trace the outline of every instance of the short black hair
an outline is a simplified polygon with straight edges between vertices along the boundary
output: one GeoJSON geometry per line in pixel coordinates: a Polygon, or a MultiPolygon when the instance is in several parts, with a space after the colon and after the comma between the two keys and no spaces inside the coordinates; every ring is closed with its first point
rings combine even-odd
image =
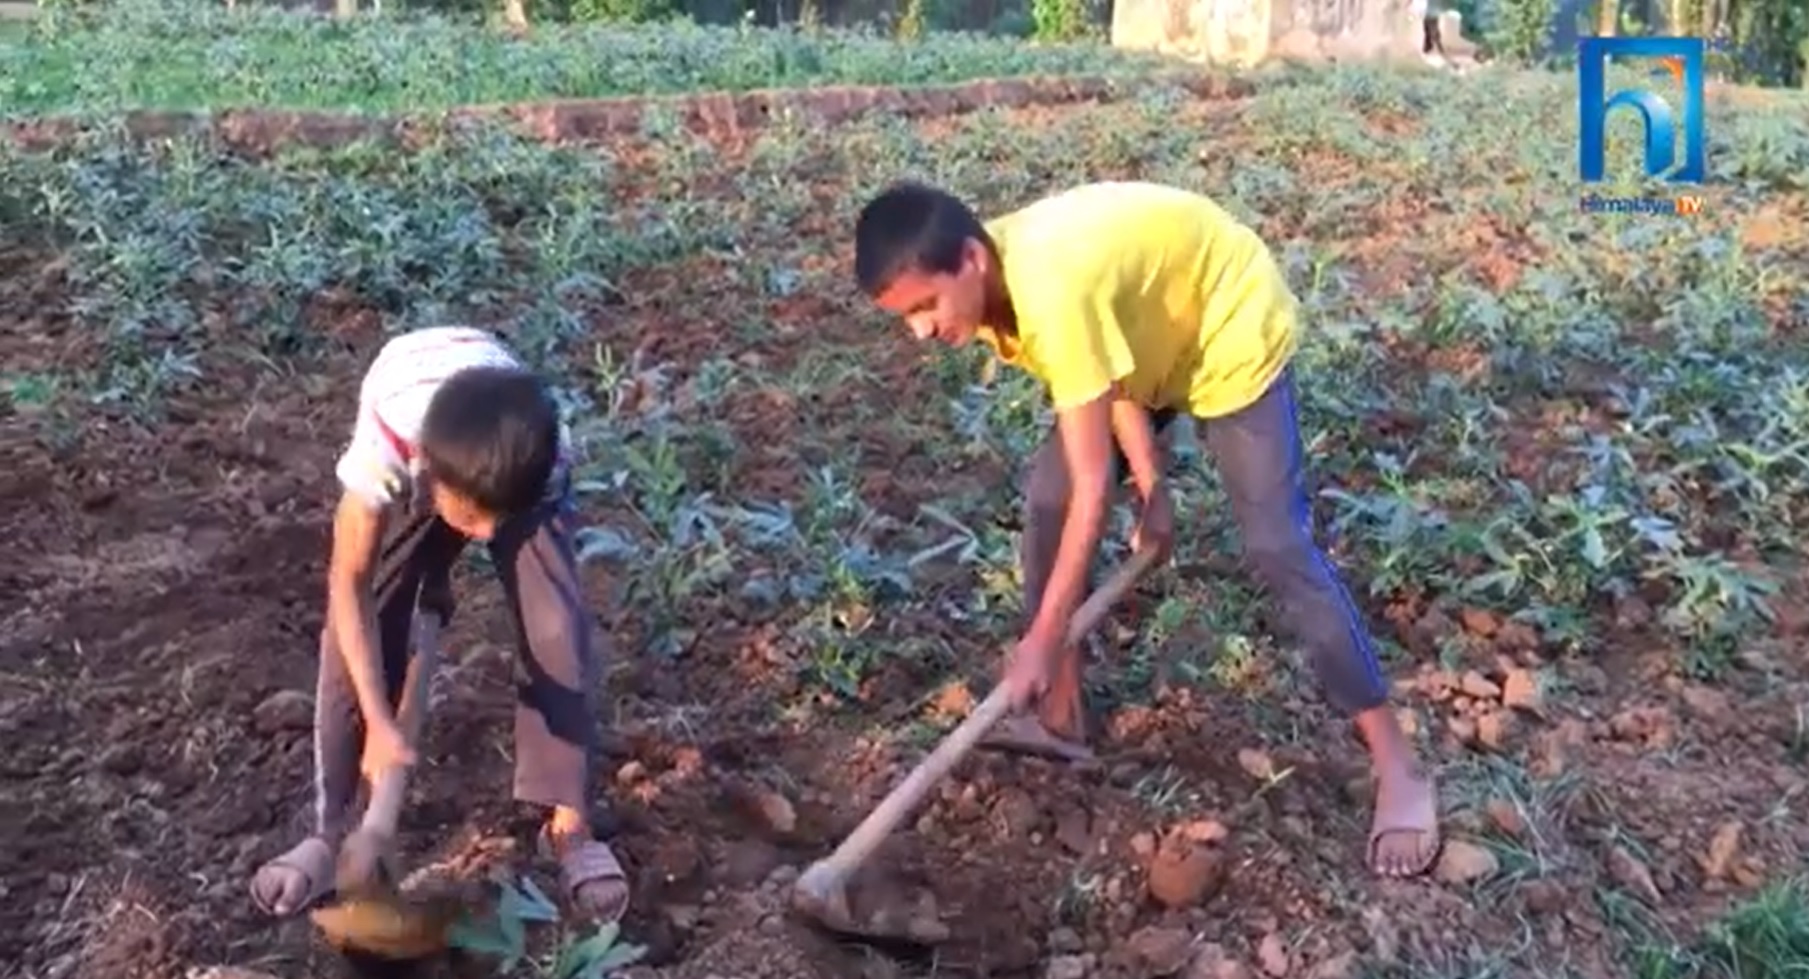
{"type": "Polygon", "coordinates": [[[903,181],[891,184],[864,206],[856,222],[855,272],[859,286],[868,296],[877,296],[903,274],[912,271],[945,275],[959,270],[966,242],[971,239],[991,245],[983,223],[963,201],[946,191],[920,183],[903,181]]]}
{"type": "Polygon", "coordinates": [[[457,372],[443,382],[430,401],[422,425],[420,448],[429,477],[495,515],[510,516],[530,510],[544,495],[558,456],[559,420],[558,409],[538,377],[525,370],[507,367],[474,367],[457,372]]]}

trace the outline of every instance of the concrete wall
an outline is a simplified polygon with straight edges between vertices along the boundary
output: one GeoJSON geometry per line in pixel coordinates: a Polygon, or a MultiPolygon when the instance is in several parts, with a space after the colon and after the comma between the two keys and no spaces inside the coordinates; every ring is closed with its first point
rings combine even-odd
{"type": "Polygon", "coordinates": [[[1422,27],[1408,0],[1116,0],[1111,33],[1114,46],[1154,50],[1218,64],[1249,66],[1271,57],[1350,60],[1417,58],[1420,54],[1422,27]]]}

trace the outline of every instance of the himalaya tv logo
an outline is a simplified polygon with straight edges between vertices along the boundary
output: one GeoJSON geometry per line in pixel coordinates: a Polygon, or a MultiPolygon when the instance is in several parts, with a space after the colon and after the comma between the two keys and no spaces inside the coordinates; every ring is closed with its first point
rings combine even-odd
{"type": "MultiPolygon", "coordinates": [[[[1641,38],[1588,38],[1581,40],[1579,63],[1579,171],[1584,182],[1598,183],[1607,179],[1607,123],[1610,112],[1620,107],[1638,113],[1644,132],[1643,166],[1646,176],[1677,184],[1700,184],[1706,182],[1706,161],[1704,71],[1709,43],[1700,38],[1659,37],[1641,38]],[[1613,59],[1648,59],[1657,63],[1650,76],[1669,82],[1662,93],[1654,88],[1630,88],[1607,92],[1607,68],[1613,59]]],[[[1698,215],[1703,210],[1703,196],[1694,194],[1644,197],[1608,197],[1592,193],[1580,197],[1580,208],[1588,213],[1698,215]]]]}

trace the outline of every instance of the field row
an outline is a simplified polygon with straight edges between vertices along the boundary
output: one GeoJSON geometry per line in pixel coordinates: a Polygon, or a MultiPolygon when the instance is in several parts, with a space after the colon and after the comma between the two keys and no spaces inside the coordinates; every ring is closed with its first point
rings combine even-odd
{"type": "Polygon", "coordinates": [[[976,111],[1112,101],[1152,90],[1214,100],[1249,92],[1250,85],[1225,75],[1170,74],[1131,78],[1057,77],[992,80],[918,87],[823,87],[512,104],[389,117],[328,112],[249,109],[202,113],[138,111],[99,124],[73,117],[31,119],[10,125],[13,145],[26,151],[41,150],[110,128],[138,141],[183,136],[211,139],[236,151],[262,156],[280,148],[338,149],[355,144],[405,147],[431,141],[449,129],[499,129],[546,143],[590,142],[624,138],[657,138],[663,133],[688,132],[703,139],[732,142],[772,126],[835,126],[878,114],[897,119],[944,118],[976,111]]]}

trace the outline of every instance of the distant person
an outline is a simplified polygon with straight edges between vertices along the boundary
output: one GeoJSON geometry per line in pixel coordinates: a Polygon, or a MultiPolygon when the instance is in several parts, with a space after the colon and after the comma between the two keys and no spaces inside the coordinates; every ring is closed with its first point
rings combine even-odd
{"type": "Polygon", "coordinates": [[[1413,10],[1421,22],[1423,38],[1422,45],[1422,56],[1430,63],[1442,65],[1449,60],[1443,44],[1440,20],[1442,8],[1437,0],[1413,0],[1413,10]]]}
{"type": "Polygon", "coordinates": [[[964,202],[939,189],[903,182],[867,202],[854,229],[857,283],[880,307],[901,317],[917,339],[961,346],[978,339],[1002,361],[1025,369],[1047,386],[1057,422],[1026,467],[1021,561],[1026,627],[1000,677],[1020,711],[991,734],[990,746],[1080,761],[1088,758],[1081,651],[1064,643],[1069,618],[1081,602],[1114,489],[1130,478],[1142,502],[1133,545],[1168,549],[1175,516],[1164,476],[1164,434],[1182,413],[1199,419],[1244,542],[1244,555],[1305,644],[1329,701],[1353,719],[1367,745],[1378,788],[1367,861],[1379,875],[1406,876],[1424,872],[1439,852],[1436,794],[1388,703],[1389,689],[1361,617],[1310,526],[1306,447],[1298,423],[1295,358],[1300,332],[1298,305],[1266,243],[1211,200],[1185,190],[1145,183],[1094,183],[1065,191],[983,224],[964,202]]]}
{"type": "Polygon", "coordinates": [[[444,326],[401,335],[383,346],[363,380],[349,444],[335,468],[342,491],[334,519],[319,660],[314,733],[314,833],[258,869],[250,886],[255,903],[270,915],[289,915],[306,910],[332,890],[337,847],[356,822],[353,805],[360,776],[372,783],[391,766],[414,764],[417,746],[406,743],[395,714],[413,638],[429,643],[452,615],[450,572],[469,541],[485,541],[512,613],[522,665],[514,724],[515,798],[551,810],[541,834],[542,852],[559,863],[567,895],[582,913],[614,921],[625,909],[629,894],[622,869],[608,845],[595,839],[589,821],[600,671],[568,523],[570,478],[567,445],[555,405],[541,383],[491,333],[444,326]]]}

